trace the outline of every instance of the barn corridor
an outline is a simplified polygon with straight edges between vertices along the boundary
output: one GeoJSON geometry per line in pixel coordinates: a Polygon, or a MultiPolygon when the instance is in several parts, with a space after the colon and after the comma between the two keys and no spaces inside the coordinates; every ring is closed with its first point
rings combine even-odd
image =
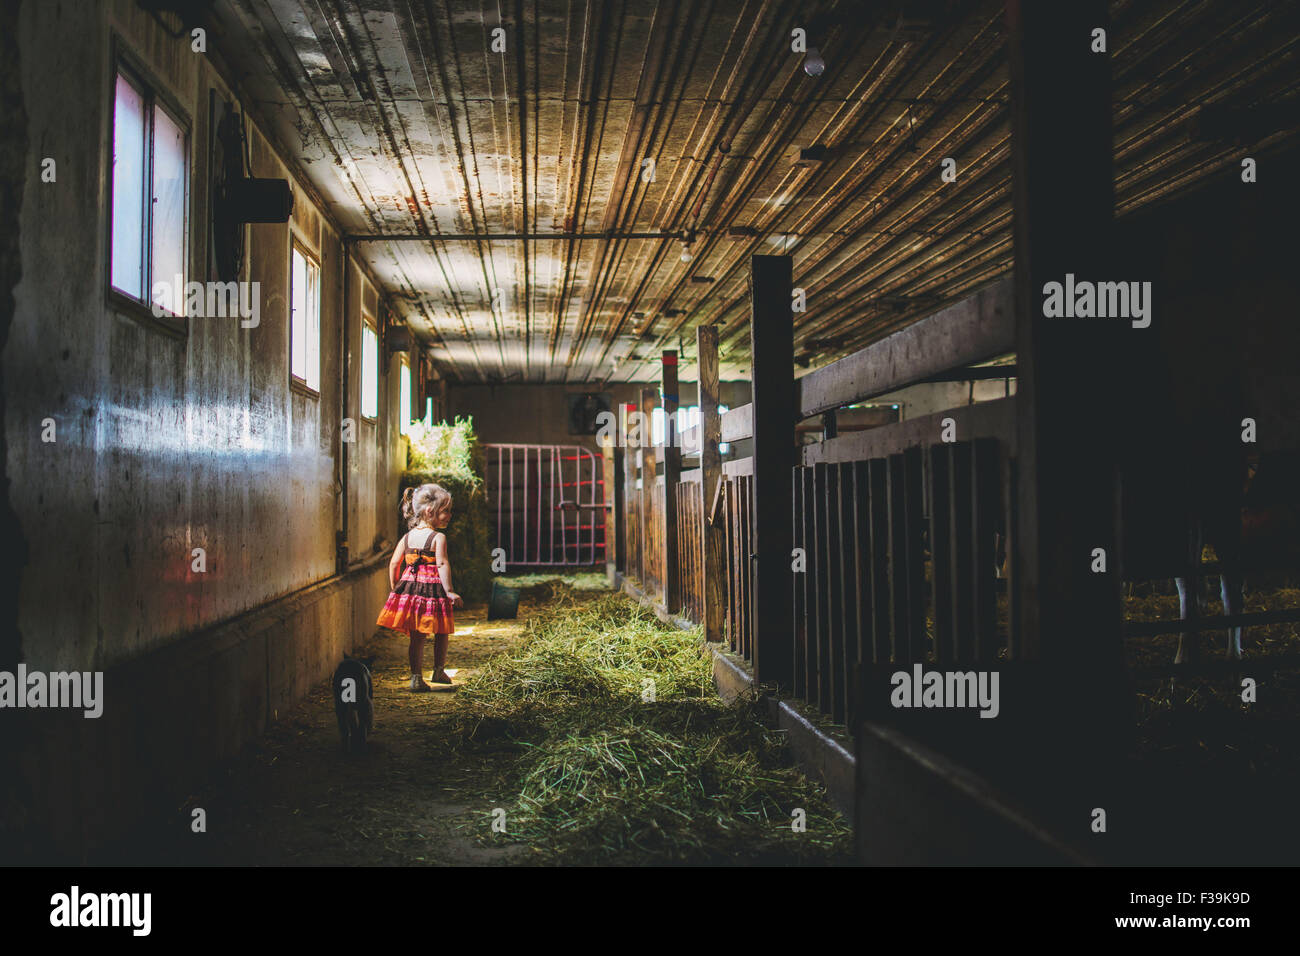
{"type": "MultiPolygon", "coordinates": [[[[816,784],[792,769],[778,742],[765,769],[782,783],[769,794],[809,810],[809,827],[819,832],[811,848],[795,848],[769,835],[784,823],[787,807],[750,801],[729,789],[710,795],[712,814],[730,824],[715,833],[695,835],[681,825],[680,810],[693,802],[680,797],[688,775],[672,768],[699,743],[670,729],[683,721],[648,718],[643,727],[659,726],[667,732],[636,741],[626,735],[638,723],[598,722],[600,738],[623,737],[607,758],[627,762],[618,771],[653,775],[659,761],[670,761],[665,779],[678,778],[663,791],[620,804],[620,825],[631,845],[619,846],[620,839],[563,841],[545,832],[553,821],[545,817],[519,832],[515,814],[527,812],[527,752],[538,744],[510,701],[498,710],[457,706],[463,694],[472,695],[485,670],[527,647],[537,621],[570,615],[609,594],[602,575],[532,576],[517,620],[485,620],[486,607],[470,607],[462,617],[451,654],[456,690],[416,695],[408,693],[404,639],[381,629],[357,653],[378,656],[373,666],[377,728],[362,756],[341,751],[329,684],[318,685],[169,815],[94,857],[96,865],[329,866],[572,864],[611,863],[845,863],[852,857],[849,831],[816,784]],[[192,813],[203,807],[212,839],[192,833],[192,813]],[[755,828],[745,816],[756,809],[776,815],[755,828]],[[648,839],[641,831],[649,821],[663,839],[648,839]]],[[[730,714],[724,704],[697,699],[703,687],[673,688],[680,670],[651,666],[629,672],[633,710],[685,708],[686,718],[733,717],[745,725],[740,740],[771,733],[749,712],[730,714]],[[641,674],[654,672],[666,699],[650,703],[639,699],[641,674]]],[[[651,620],[630,601],[614,598],[607,624],[611,632],[636,619],[643,630],[651,620]]],[[[570,827],[579,826],[593,794],[573,792],[556,809],[570,827]]],[[[667,642],[698,658],[697,636],[664,626],[667,642]]],[[[534,724],[562,723],[558,705],[542,696],[534,724]]],[[[564,673],[582,674],[577,654],[557,663],[564,673]]],[[[545,674],[527,673],[529,681],[544,682],[545,674]]],[[[603,705],[615,713],[619,704],[612,698],[603,705]]]]}
{"type": "Polygon", "coordinates": [[[1020,865],[1275,863],[1300,859],[1300,603],[1300,281],[1292,239],[1300,210],[1300,3],[1271,0],[300,0],[3,0],[0,21],[0,532],[13,566],[0,585],[0,862],[261,865],[749,864],[1020,865]],[[436,678],[434,638],[420,663],[377,622],[446,629],[457,689],[412,693],[436,678]],[[375,729],[365,753],[344,755],[334,706],[363,726],[355,660],[374,653],[375,729]]]}

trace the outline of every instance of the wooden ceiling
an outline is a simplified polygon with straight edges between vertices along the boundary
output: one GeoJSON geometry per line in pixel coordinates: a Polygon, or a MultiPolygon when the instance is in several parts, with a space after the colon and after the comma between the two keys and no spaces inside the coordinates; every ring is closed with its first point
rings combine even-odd
{"type": "MultiPolygon", "coordinates": [[[[793,316],[800,366],[819,367],[968,294],[1011,268],[1009,97],[1002,5],[998,0],[821,0],[508,0],[492,4],[459,0],[218,0],[215,15],[248,105],[299,163],[349,235],[408,237],[355,242],[392,301],[444,371],[464,382],[616,382],[656,380],[660,349],[681,347],[688,380],[697,324],[716,323],[721,331],[724,379],[748,374],[748,260],[752,254],[788,252],[808,306],[793,316]],[[799,26],[826,61],[823,76],[809,76],[791,40],[799,26]],[[956,160],[956,182],[941,181],[941,162],[956,160]],[[692,237],[690,262],[682,262],[682,236],[692,237]]],[[[1290,103],[1300,90],[1298,4],[1267,0],[1118,0],[1108,36],[1114,62],[1116,193],[1120,213],[1178,191],[1241,161],[1241,135],[1188,131],[1196,116],[1290,103]]],[[[1249,143],[1263,147],[1297,132],[1264,124],[1249,143]]]]}

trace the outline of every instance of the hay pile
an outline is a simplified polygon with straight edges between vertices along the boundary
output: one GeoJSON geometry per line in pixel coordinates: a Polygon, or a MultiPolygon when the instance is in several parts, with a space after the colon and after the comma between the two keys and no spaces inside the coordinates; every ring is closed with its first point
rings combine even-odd
{"type": "MultiPolygon", "coordinates": [[[[1300,676],[1294,669],[1258,670],[1251,665],[1274,657],[1300,654],[1300,624],[1292,622],[1249,627],[1243,635],[1244,660],[1238,673],[1227,672],[1216,676],[1179,676],[1174,680],[1150,677],[1135,684],[1137,729],[1135,758],[1168,771],[1204,771],[1228,780],[1261,779],[1300,785],[1300,738],[1293,732],[1300,715],[1300,676]],[[1251,704],[1242,702],[1242,676],[1258,680],[1258,700],[1251,704]]],[[[1148,637],[1130,637],[1125,641],[1127,659],[1135,666],[1172,665],[1178,645],[1178,633],[1148,637]]],[[[1173,594],[1149,593],[1125,598],[1125,618],[1135,621],[1168,620],[1178,618],[1178,597],[1173,594]]],[[[1300,607],[1300,590],[1285,587],[1247,591],[1243,609],[1249,613],[1300,607]]],[[[1227,636],[1224,630],[1204,631],[1203,657],[1208,660],[1224,660],[1227,636]]],[[[1211,618],[1224,613],[1215,587],[1206,589],[1212,596],[1204,613],[1211,618]]]]}
{"type": "MultiPolygon", "coordinates": [[[[713,696],[710,662],[698,652],[699,634],[671,629],[621,595],[606,595],[579,604],[562,585],[555,602],[531,620],[519,652],[491,660],[474,682],[463,688],[440,745],[445,751],[500,754],[502,770],[487,796],[507,811],[506,833],[484,839],[529,843],[547,862],[602,863],[846,862],[851,851],[849,830],[826,803],[823,792],[793,768],[781,734],[765,726],[755,702],[726,706],[713,696]],[[797,807],[806,811],[807,832],[793,832],[790,815],[797,807]]],[[[482,832],[482,819],[470,824],[482,832]]]]}

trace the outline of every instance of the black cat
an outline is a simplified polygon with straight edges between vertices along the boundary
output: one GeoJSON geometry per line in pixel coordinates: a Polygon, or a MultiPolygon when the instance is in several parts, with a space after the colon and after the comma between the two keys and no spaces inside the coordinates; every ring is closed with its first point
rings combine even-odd
{"type": "Polygon", "coordinates": [[[367,738],[373,728],[373,689],[370,669],[377,657],[355,658],[345,653],[344,658],[334,673],[332,685],[336,713],[344,751],[359,754],[365,750],[367,738]]]}

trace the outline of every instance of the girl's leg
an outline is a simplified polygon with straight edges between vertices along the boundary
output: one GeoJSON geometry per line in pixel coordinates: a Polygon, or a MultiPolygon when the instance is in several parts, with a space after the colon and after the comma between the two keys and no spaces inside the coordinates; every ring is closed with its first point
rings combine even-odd
{"type": "Polygon", "coordinates": [[[422,672],[425,638],[421,632],[412,629],[409,633],[410,641],[408,649],[408,660],[410,665],[412,690],[428,689],[423,679],[422,672]]]}
{"type": "Polygon", "coordinates": [[[431,680],[436,683],[453,683],[444,671],[449,643],[449,635],[445,633],[435,634],[434,647],[434,669],[431,680]]]}

